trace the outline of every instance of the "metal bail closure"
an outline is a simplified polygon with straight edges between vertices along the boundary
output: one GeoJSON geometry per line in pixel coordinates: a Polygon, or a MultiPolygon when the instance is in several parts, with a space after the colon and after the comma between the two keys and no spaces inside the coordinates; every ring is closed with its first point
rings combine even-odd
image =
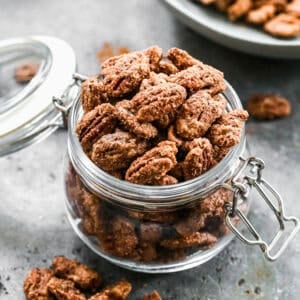
{"type": "Polygon", "coordinates": [[[285,250],[300,228],[299,218],[285,215],[283,200],[276,190],[265,180],[262,177],[262,171],[265,165],[261,159],[253,157],[246,159],[240,157],[241,165],[238,171],[232,180],[232,184],[223,184],[222,186],[230,190],[234,193],[232,203],[227,203],[226,208],[226,223],[231,230],[240,240],[249,245],[258,245],[261,249],[267,259],[274,262],[285,250]],[[279,224],[279,229],[270,243],[265,242],[260,235],[243,212],[237,207],[237,203],[242,200],[246,200],[252,187],[254,188],[274,213],[279,224]],[[254,237],[252,239],[247,238],[237,227],[231,219],[237,215],[242,223],[243,222],[249,232],[254,237]],[[287,223],[292,223],[294,227],[293,229],[280,245],[280,238],[288,232],[287,227],[287,223]],[[249,171],[247,175],[241,175],[249,171]],[[275,247],[278,250],[274,250],[275,247]]]}

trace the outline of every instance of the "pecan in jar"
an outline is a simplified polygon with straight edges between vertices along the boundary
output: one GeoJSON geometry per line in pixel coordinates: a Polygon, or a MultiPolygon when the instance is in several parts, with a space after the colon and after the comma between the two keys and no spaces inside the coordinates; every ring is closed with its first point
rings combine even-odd
{"type": "Polygon", "coordinates": [[[157,46],[154,46],[147,48],[144,52],[147,57],[149,58],[150,70],[155,72],[159,71],[160,67],[160,62],[163,56],[163,52],[161,48],[157,46]]]}
{"type": "Polygon", "coordinates": [[[173,47],[175,48],[170,48],[167,52],[167,58],[180,70],[182,70],[192,66],[200,63],[200,61],[194,58],[185,51],[181,49],[177,48],[173,47]]]}
{"type": "Polygon", "coordinates": [[[291,113],[291,107],[290,103],[287,99],[277,95],[267,94],[258,94],[251,97],[247,104],[247,109],[250,115],[257,119],[262,120],[269,120],[277,118],[281,118],[289,116],[291,113]]]}

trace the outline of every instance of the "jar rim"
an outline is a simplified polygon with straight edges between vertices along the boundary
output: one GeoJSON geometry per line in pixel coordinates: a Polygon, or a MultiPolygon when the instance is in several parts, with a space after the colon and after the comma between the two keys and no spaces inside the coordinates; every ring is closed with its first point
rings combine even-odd
{"type": "MultiPolygon", "coordinates": [[[[223,159],[215,166],[202,175],[190,180],[172,185],[160,186],[150,186],[131,183],[117,178],[109,174],[102,170],[92,162],[84,152],[82,148],[75,130],[78,121],[82,116],[83,112],[79,94],[71,109],[68,122],[68,154],[72,164],[84,183],[90,190],[96,194],[106,195],[109,201],[113,199],[120,204],[125,205],[131,205],[150,209],[160,207],[170,208],[172,206],[176,206],[190,202],[203,196],[215,189],[230,178],[239,162],[239,158],[245,150],[246,146],[245,127],[243,129],[240,143],[233,147],[223,159]]],[[[231,85],[226,80],[227,88],[222,94],[227,99],[229,111],[235,109],[242,109],[243,107],[239,97],[231,85]]]]}

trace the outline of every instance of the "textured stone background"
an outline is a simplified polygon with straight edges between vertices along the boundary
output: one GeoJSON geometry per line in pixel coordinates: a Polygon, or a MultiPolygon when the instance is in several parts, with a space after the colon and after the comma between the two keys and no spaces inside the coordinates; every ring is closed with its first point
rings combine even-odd
{"type": "MultiPolygon", "coordinates": [[[[276,263],[270,263],[263,259],[259,250],[245,246],[236,240],[225,250],[211,261],[195,269],[176,274],[151,276],[133,273],[111,265],[95,255],[83,245],[72,230],[66,218],[63,201],[62,166],[66,145],[66,132],[58,131],[45,141],[14,154],[0,159],[0,299],[14,300],[23,299],[22,286],[24,276],[32,266],[47,267],[54,255],[62,254],[84,261],[98,269],[108,281],[125,277],[133,282],[134,291],[130,299],[141,299],[142,294],[155,288],[160,291],[164,299],[281,299],[295,300],[300,298],[300,241],[298,236],[285,253],[276,263]],[[238,285],[240,278],[245,279],[245,284],[238,285]]],[[[44,34],[57,36],[67,41],[73,46],[78,57],[79,72],[90,74],[97,72],[98,68],[95,52],[107,41],[115,45],[127,46],[131,49],[141,49],[153,44],[157,44],[166,49],[174,45],[188,50],[197,57],[223,70],[227,79],[235,88],[243,101],[252,93],[261,92],[279,92],[292,100],[293,114],[290,118],[272,122],[259,122],[249,121],[248,126],[248,138],[253,154],[263,158],[267,164],[265,174],[278,189],[285,199],[287,206],[287,212],[300,216],[300,204],[298,200],[300,189],[300,135],[299,131],[300,117],[300,62],[261,59],[238,53],[219,46],[197,35],[179,23],[159,0],[146,1],[136,0],[77,0],[49,1],[44,0],[8,1],[0,0],[0,39],[31,34],[44,34]]],[[[255,203],[250,216],[255,219],[258,228],[270,234],[275,227],[269,222],[261,222],[267,218],[267,210],[259,203],[255,203]]]]}

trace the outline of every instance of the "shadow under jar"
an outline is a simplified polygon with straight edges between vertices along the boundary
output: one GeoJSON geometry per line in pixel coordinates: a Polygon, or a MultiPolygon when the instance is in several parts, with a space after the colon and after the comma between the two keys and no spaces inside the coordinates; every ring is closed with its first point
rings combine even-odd
{"type": "MultiPolygon", "coordinates": [[[[65,167],[65,182],[68,217],[75,231],[86,244],[99,255],[118,265],[132,270],[151,273],[160,273],[173,272],[191,268],[204,263],[215,256],[226,247],[233,237],[225,222],[225,210],[226,204],[232,203],[233,191],[223,187],[224,182],[229,184],[241,165],[240,157],[247,155],[246,143],[244,131],[240,143],[232,149],[222,161],[203,175],[191,180],[174,185],[162,186],[149,186],[133,184],[126,181],[117,179],[98,168],[84,153],[75,132],[76,125],[83,114],[79,98],[73,105],[69,119],[68,158],[65,167]]],[[[240,101],[233,89],[229,86],[224,95],[228,102],[228,110],[242,108],[240,101]]],[[[241,211],[246,211],[248,204],[244,201],[239,201],[238,205],[241,211]]],[[[237,222],[238,218],[233,218],[233,222],[237,222]]]]}

